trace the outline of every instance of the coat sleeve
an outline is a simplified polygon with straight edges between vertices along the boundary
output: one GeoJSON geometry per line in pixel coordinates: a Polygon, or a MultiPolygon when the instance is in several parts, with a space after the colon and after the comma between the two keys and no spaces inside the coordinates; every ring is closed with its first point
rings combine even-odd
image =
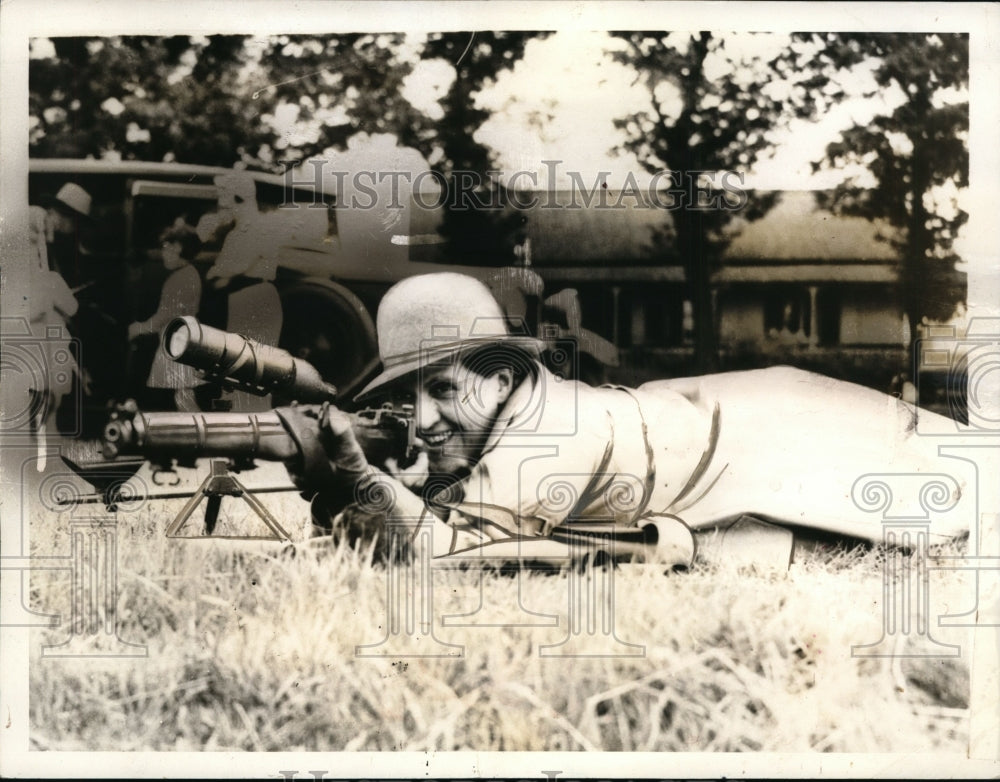
{"type": "Polygon", "coordinates": [[[490,452],[484,455],[468,477],[442,498],[442,503],[452,511],[448,521],[454,526],[475,526],[492,539],[522,535],[536,536],[545,535],[594,502],[595,485],[600,484],[613,448],[611,419],[606,415],[591,418],[582,429],[570,437],[528,438],[522,443],[503,437],[490,452]]]}

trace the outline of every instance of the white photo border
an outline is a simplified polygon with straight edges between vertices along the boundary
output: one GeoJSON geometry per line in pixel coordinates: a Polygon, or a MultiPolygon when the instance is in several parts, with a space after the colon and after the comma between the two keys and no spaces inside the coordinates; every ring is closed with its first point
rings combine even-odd
{"type": "MultiPolygon", "coordinates": [[[[51,0],[45,4],[14,0],[0,7],[0,98],[0,259],[25,257],[28,196],[28,39],[64,35],[264,33],[480,29],[587,30],[664,28],[673,30],[966,32],[970,37],[970,235],[976,238],[969,260],[969,317],[1000,317],[1000,243],[995,241],[995,209],[1000,200],[1000,146],[995,142],[1000,115],[996,85],[1000,83],[1000,5],[988,3],[546,2],[322,2],[159,0],[51,0]]],[[[312,778],[305,769],[327,769],[327,777],[490,777],[543,778],[549,768],[562,779],[590,777],[773,777],[832,776],[867,777],[994,776],[999,772],[996,735],[1000,735],[998,667],[1000,632],[976,631],[972,677],[974,720],[972,756],[935,755],[620,753],[175,753],[43,752],[29,750],[28,689],[28,633],[6,627],[0,637],[0,772],[3,776],[86,777],[200,776],[281,778],[280,769],[299,769],[299,778],[312,778]]],[[[6,318],[25,314],[23,269],[0,262],[0,308],[6,318]]],[[[14,473],[4,468],[0,510],[5,540],[20,516],[14,473]]],[[[1000,474],[995,456],[983,455],[982,475],[1000,474]]]]}

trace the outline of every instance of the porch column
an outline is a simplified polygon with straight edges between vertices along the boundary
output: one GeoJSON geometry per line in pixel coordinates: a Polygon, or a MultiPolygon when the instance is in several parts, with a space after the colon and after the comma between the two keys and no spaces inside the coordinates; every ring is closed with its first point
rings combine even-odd
{"type": "Polygon", "coordinates": [[[818,287],[815,284],[808,287],[810,303],[810,331],[808,341],[809,348],[816,348],[818,345],[818,329],[817,298],[818,287]]]}

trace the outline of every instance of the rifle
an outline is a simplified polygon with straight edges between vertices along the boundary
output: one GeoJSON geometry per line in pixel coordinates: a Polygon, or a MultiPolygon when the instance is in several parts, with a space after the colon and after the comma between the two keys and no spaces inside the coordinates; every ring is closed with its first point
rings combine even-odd
{"type": "MultiPolygon", "coordinates": [[[[291,466],[303,458],[298,444],[286,428],[278,412],[143,412],[130,400],[116,407],[104,429],[101,450],[104,462],[99,464],[65,460],[86,481],[108,474],[109,463],[129,475],[115,475],[115,481],[106,487],[95,483],[110,511],[115,508],[121,486],[146,460],[159,469],[171,470],[175,464],[193,466],[197,458],[212,458],[212,473],[168,530],[168,536],[177,531],[200,500],[209,497],[205,528],[212,534],[221,496],[243,496],[279,537],[289,537],[228,471],[252,468],[256,460],[279,461],[291,466]]],[[[338,401],[337,388],[326,382],[311,364],[281,349],[199,323],[194,317],[186,316],[171,321],[162,333],[162,347],[173,360],[196,368],[203,377],[228,389],[239,389],[258,395],[276,394],[302,403],[329,404],[338,401]]],[[[356,437],[370,462],[380,465],[393,456],[405,464],[414,451],[415,425],[412,405],[394,406],[390,402],[380,407],[368,407],[349,414],[356,437]]]]}
{"type": "MultiPolygon", "coordinates": [[[[211,472],[167,529],[167,537],[186,537],[181,530],[200,502],[207,498],[204,527],[209,536],[213,535],[223,496],[239,497],[247,502],[272,533],[267,539],[290,540],[290,536],[253,494],[267,490],[247,490],[229,471],[252,467],[256,459],[294,464],[302,460],[299,446],[286,429],[277,412],[251,413],[216,412],[212,413],[140,412],[132,402],[118,408],[104,430],[103,453],[105,459],[115,460],[120,457],[139,456],[153,464],[171,469],[174,463],[192,465],[198,457],[212,457],[211,472]]],[[[369,459],[379,464],[391,455],[405,453],[407,440],[412,438],[412,417],[399,414],[388,407],[364,410],[352,415],[355,434],[369,459]]],[[[346,506],[352,498],[335,488],[322,505],[313,509],[325,508],[323,515],[332,518],[331,506],[346,506]]],[[[110,508],[116,501],[115,497],[105,498],[110,508]]],[[[276,490],[290,491],[290,487],[276,490]]],[[[322,517],[317,523],[326,523],[322,517]]]]}
{"type": "MultiPolygon", "coordinates": [[[[102,453],[106,460],[112,461],[121,456],[141,456],[158,466],[168,468],[174,463],[191,466],[198,457],[229,458],[240,469],[252,468],[254,460],[292,462],[301,456],[299,448],[275,411],[246,413],[232,412],[142,412],[130,401],[117,407],[103,433],[102,453]]],[[[405,460],[412,450],[413,422],[410,405],[395,408],[388,404],[380,408],[369,408],[350,414],[355,434],[369,461],[381,464],[392,455],[405,460]]]]}
{"type": "MultiPolygon", "coordinates": [[[[252,465],[254,459],[288,462],[300,456],[298,447],[276,412],[254,413],[222,412],[183,413],[173,412],[140,412],[132,401],[116,407],[103,433],[103,455],[110,461],[121,455],[141,455],[155,463],[168,465],[173,461],[190,464],[199,457],[225,457],[244,467],[252,465]]],[[[172,360],[196,368],[204,378],[230,390],[237,389],[261,396],[275,394],[303,403],[337,403],[338,389],[325,381],[311,364],[279,348],[201,324],[194,317],[186,316],[171,320],[162,333],[162,347],[172,360]]],[[[395,406],[387,404],[350,413],[356,437],[371,462],[380,463],[392,455],[406,461],[413,451],[415,434],[412,405],[395,406]]]]}

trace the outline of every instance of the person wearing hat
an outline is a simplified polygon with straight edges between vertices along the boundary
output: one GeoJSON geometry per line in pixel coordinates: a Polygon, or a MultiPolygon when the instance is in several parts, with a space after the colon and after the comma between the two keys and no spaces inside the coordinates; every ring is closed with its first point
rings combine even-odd
{"type": "Polygon", "coordinates": [[[73,425],[81,425],[84,436],[98,436],[103,426],[103,403],[118,390],[121,368],[126,364],[127,344],[123,337],[125,322],[122,317],[127,302],[122,275],[116,264],[106,262],[107,257],[99,249],[100,227],[94,216],[98,213],[90,193],[75,182],[66,182],[53,197],[44,198],[49,258],[53,269],[61,275],[78,301],[79,308],[70,322],[70,328],[81,349],[79,372],[75,375],[83,405],[79,408],[80,420],[73,425]]]}
{"type": "Polygon", "coordinates": [[[32,253],[29,307],[31,327],[47,354],[46,387],[31,390],[40,401],[37,407],[40,418],[35,424],[41,449],[45,430],[56,433],[56,417],[63,397],[72,392],[73,383],[79,383],[82,391],[89,392],[89,374],[79,366],[72,345],[71,332],[79,339],[80,333],[78,292],[82,289],[86,270],[82,267],[87,253],[81,242],[81,232],[91,224],[92,199],[89,193],[76,183],[66,183],[53,195],[43,197],[40,205],[29,206],[29,233],[32,253]]]}
{"type": "Polygon", "coordinates": [[[74,220],[91,220],[92,199],[89,193],[78,184],[70,182],[63,185],[54,197],[46,198],[46,205],[52,210],[50,231],[67,233],[72,232],[74,220]]]}
{"type": "MultiPolygon", "coordinates": [[[[952,474],[954,460],[941,460],[934,439],[917,436],[912,406],[874,390],[789,367],[782,367],[652,382],[636,388],[593,387],[551,374],[538,359],[540,344],[527,334],[512,333],[497,302],[481,282],[456,273],[440,273],[407,278],[389,290],[378,309],[377,324],[382,371],[359,395],[391,394],[414,403],[417,435],[423,454],[416,472],[370,465],[344,414],[334,408],[286,408],[280,413],[306,456],[306,465],[295,480],[314,489],[348,486],[356,497],[380,496],[389,517],[433,529],[434,555],[454,554],[498,541],[515,541],[527,552],[533,540],[567,540],[576,531],[607,529],[642,531],[680,565],[693,556],[695,534],[753,521],[753,530],[776,529],[773,541],[784,547],[787,527],[800,527],[873,541],[882,540],[881,518],[856,504],[851,490],[860,477],[873,473],[952,474]]],[[[933,520],[929,536],[939,542],[967,533],[969,514],[959,510],[933,520]]],[[[961,501],[964,481],[961,477],[945,485],[946,500],[961,501]]]]}
{"type": "Polygon", "coordinates": [[[75,288],[84,283],[85,270],[83,266],[84,257],[88,254],[83,244],[81,235],[84,228],[92,224],[92,198],[86,190],[76,183],[70,182],[63,185],[54,196],[43,198],[43,204],[46,208],[46,237],[48,245],[48,253],[54,267],[67,281],[70,286],[75,288]]]}

